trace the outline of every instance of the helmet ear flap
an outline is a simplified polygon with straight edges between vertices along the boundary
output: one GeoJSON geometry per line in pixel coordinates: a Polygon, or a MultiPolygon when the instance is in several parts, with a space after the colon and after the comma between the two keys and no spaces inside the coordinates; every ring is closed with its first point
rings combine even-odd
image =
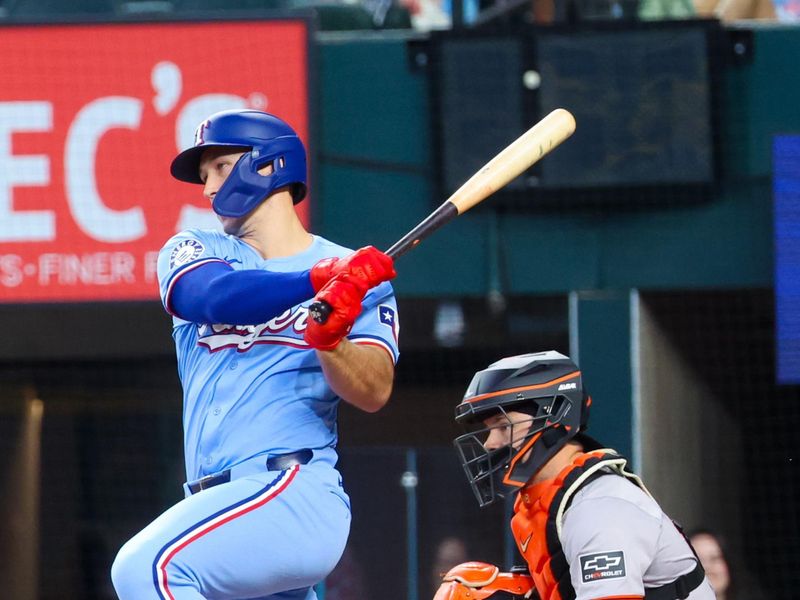
{"type": "Polygon", "coordinates": [[[547,427],[542,433],[540,440],[543,445],[544,446],[549,449],[558,444],[563,438],[566,430],[561,427],[547,427]]]}

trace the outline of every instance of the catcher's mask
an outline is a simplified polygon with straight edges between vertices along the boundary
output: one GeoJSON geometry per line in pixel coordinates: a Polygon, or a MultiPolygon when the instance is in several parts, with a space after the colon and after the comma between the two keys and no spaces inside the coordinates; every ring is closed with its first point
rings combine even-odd
{"type": "Polygon", "coordinates": [[[262,111],[242,109],[223,111],[213,114],[196,128],[194,145],[178,154],[171,164],[171,174],[177,179],[190,183],[203,183],[199,176],[199,166],[203,152],[210,147],[230,147],[231,152],[245,151],[215,195],[212,206],[217,214],[228,217],[243,217],[259,205],[276,189],[289,185],[295,205],[306,196],[307,165],[305,149],[301,140],[290,126],[278,117],[262,111]],[[261,175],[258,171],[269,164],[273,166],[271,175],[261,175]]]}
{"type": "MultiPolygon", "coordinates": [[[[454,444],[460,456],[467,478],[480,505],[485,506],[524,486],[564,445],[587,427],[591,400],[583,388],[580,370],[569,358],[554,351],[507,357],[476,373],[455,413],[457,422],[464,425],[469,432],[455,439],[454,444]],[[485,444],[493,430],[501,428],[503,435],[495,435],[491,444],[485,444]],[[519,413],[512,419],[509,413],[519,413]]],[[[600,446],[590,438],[581,436],[588,450],[600,446]]]]}

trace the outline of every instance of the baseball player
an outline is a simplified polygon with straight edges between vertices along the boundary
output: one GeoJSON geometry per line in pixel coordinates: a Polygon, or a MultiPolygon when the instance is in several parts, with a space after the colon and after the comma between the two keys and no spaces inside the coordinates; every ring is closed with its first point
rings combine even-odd
{"type": "Polygon", "coordinates": [[[397,308],[389,281],[394,275],[392,259],[372,247],[353,252],[306,231],[293,208],[306,195],[306,161],[304,145],[289,125],[273,115],[250,109],[214,113],[197,128],[195,145],[176,156],[170,171],[179,180],[201,185],[225,231],[184,230],[167,241],[158,258],[158,274],[163,305],[172,316],[178,366],[184,397],[185,499],[169,509],[123,546],[112,567],[113,584],[121,600],[249,599],[315,600],[312,586],[323,579],[338,562],[349,534],[350,506],[336,466],[337,407],[341,399],[371,413],[383,407],[391,393],[397,350],[397,308]],[[328,302],[334,311],[323,325],[307,317],[312,298],[328,302]]]}
{"type": "Polygon", "coordinates": [[[481,506],[486,506],[510,490],[517,491],[511,530],[530,573],[500,573],[497,567],[484,563],[462,563],[446,574],[434,600],[532,597],[535,591],[542,600],[638,599],[655,600],[714,600],[714,593],[690,544],[649,493],[640,479],[626,469],[627,460],[585,435],[591,401],[583,386],[580,371],[568,357],[553,351],[504,358],[475,375],[456,411],[456,421],[474,429],[455,440],[467,478],[481,506]]]}

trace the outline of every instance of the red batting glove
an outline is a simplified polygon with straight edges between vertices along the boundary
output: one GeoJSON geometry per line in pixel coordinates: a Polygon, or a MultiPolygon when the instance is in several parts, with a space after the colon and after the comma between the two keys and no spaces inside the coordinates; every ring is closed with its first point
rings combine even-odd
{"type": "Polygon", "coordinates": [[[346,257],[340,261],[341,264],[337,265],[338,272],[349,271],[351,277],[360,279],[369,289],[395,277],[396,273],[393,266],[393,259],[373,246],[367,246],[346,257]]]}
{"type": "Polygon", "coordinates": [[[342,272],[349,271],[352,277],[360,279],[367,288],[371,288],[382,282],[387,281],[395,277],[396,273],[393,266],[393,259],[373,246],[366,246],[341,259],[331,258],[323,259],[315,264],[310,271],[311,282],[315,292],[319,292],[328,281],[342,272]]]}
{"type": "Polygon", "coordinates": [[[325,324],[320,324],[310,318],[307,319],[307,325],[304,335],[304,340],[312,347],[319,350],[333,350],[350,331],[362,308],[361,302],[365,295],[368,288],[361,286],[359,281],[350,281],[346,271],[328,282],[316,295],[315,300],[325,301],[333,308],[325,324]]]}
{"type": "Polygon", "coordinates": [[[315,293],[319,292],[335,275],[336,266],[341,260],[335,257],[323,259],[314,264],[310,270],[310,280],[315,293]]]}

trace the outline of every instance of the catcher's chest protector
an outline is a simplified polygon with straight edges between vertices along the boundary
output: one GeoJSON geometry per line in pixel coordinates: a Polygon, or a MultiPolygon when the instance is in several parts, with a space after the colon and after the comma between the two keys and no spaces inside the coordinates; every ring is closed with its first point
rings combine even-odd
{"type": "Polygon", "coordinates": [[[536,588],[541,600],[574,600],[576,594],[571,582],[569,567],[560,540],[560,534],[564,512],[575,493],[594,478],[606,474],[600,470],[608,467],[631,480],[638,486],[645,489],[638,477],[625,471],[626,459],[612,452],[599,450],[580,455],[571,465],[563,470],[556,478],[527,487],[520,491],[514,506],[515,514],[511,522],[512,531],[519,549],[528,564],[536,588]]]}

